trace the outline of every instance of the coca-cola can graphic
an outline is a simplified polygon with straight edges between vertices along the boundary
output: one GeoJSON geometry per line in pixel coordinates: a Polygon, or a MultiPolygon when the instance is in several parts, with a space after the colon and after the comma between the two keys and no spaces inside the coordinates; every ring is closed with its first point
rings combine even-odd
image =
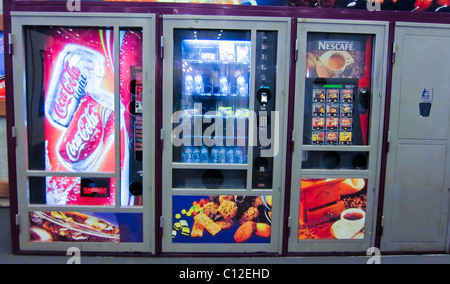
{"type": "Polygon", "coordinates": [[[66,127],[70,124],[74,114],[77,109],[81,99],[89,92],[98,88],[105,74],[105,56],[90,48],[75,44],[67,44],[59,55],[47,90],[46,99],[46,111],[51,121],[61,126],[66,127]]]}
{"type": "Polygon", "coordinates": [[[81,100],[78,108],[74,114],[72,119],[66,131],[62,137],[57,147],[58,158],[63,165],[69,169],[75,171],[95,171],[101,163],[101,155],[107,153],[113,141],[114,125],[114,113],[111,101],[113,101],[113,96],[106,93],[98,93],[96,94],[88,94],[81,100]],[[96,101],[101,97],[102,101],[96,101]]]}

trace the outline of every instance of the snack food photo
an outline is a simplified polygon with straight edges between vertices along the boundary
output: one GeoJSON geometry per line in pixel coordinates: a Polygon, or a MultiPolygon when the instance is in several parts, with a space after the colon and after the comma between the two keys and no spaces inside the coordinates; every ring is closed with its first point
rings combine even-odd
{"type": "Polygon", "coordinates": [[[173,220],[172,241],[175,243],[270,243],[271,237],[272,203],[272,196],[240,196],[228,195],[206,196],[183,196],[179,195],[173,197],[173,220]]]}

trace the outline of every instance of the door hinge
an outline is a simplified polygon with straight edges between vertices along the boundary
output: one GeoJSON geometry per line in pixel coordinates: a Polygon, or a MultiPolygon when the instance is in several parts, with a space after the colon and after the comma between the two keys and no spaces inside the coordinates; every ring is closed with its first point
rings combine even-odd
{"type": "Polygon", "coordinates": [[[296,133],[295,130],[292,130],[291,145],[291,152],[294,152],[295,148],[295,137],[296,133]]]}
{"type": "Polygon", "coordinates": [[[161,128],[160,133],[160,140],[163,141],[164,141],[164,128],[161,128]]]}
{"type": "Polygon", "coordinates": [[[15,126],[12,126],[11,129],[11,135],[14,147],[14,148],[17,147],[17,141],[16,137],[17,133],[16,130],[17,130],[15,126]]]}
{"type": "Polygon", "coordinates": [[[392,58],[392,64],[394,64],[396,60],[396,51],[397,47],[396,42],[393,42],[392,58]]]}
{"type": "Polygon", "coordinates": [[[12,33],[9,33],[8,36],[8,43],[9,51],[8,49],[9,55],[13,55],[14,40],[13,40],[14,38],[12,33]]]}
{"type": "Polygon", "coordinates": [[[298,39],[296,39],[295,44],[295,50],[294,59],[296,63],[298,60],[298,39]]]}
{"type": "Polygon", "coordinates": [[[164,57],[164,36],[161,36],[160,41],[161,39],[160,46],[160,56],[162,60],[164,57]]]}
{"type": "Polygon", "coordinates": [[[390,150],[391,135],[391,131],[388,131],[387,136],[386,148],[386,152],[389,152],[390,150]]]}
{"type": "Polygon", "coordinates": [[[163,216],[160,216],[160,228],[162,229],[164,227],[163,223],[164,219],[163,216]]]}
{"type": "Polygon", "coordinates": [[[288,228],[291,228],[291,221],[292,217],[290,215],[288,218],[288,225],[287,223],[288,228]]]}
{"type": "Polygon", "coordinates": [[[19,226],[20,222],[20,216],[21,215],[17,214],[15,216],[15,225],[18,226],[19,226]]]}

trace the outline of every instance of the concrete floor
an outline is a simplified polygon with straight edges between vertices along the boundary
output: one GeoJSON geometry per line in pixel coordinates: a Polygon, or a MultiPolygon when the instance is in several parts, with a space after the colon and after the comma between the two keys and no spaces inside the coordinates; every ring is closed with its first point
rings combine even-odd
{"type": "MultiPolygon", "coordinates": [[[[81,252],[81,263],[84,264],[262,264],[354,264],[366,264],[370,257],[358,256],[320,257],[271,257],[241,258],[224,258],[220,257],[216,258],[208,258],[204,257],[192,258],[158,257],[108,257],[84,256],[81,252]]],[[[0,264],[66,264],[70,257],[68,256],[43,256],[11,255],[11,242],[9,218],[9,208],[0,208],[0,264]]],[[[450,255],[404,255],[400,256],[381,256],[381,264],[450,264],[450,255]]]]}

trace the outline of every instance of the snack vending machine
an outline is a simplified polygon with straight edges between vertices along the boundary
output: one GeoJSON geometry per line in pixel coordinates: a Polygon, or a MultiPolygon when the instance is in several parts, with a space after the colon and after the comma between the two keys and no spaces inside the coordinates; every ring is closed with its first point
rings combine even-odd
{"type": "Polygon", "coordinates": [[[382,22],[374,23],[346,22],[327,23],[319,20],[301,19],[298,25],[298,39],[297,86],[295,100],[291,201],[289,250],[293,252],[365,251],[373,245],[379,175],[381,143],[380,127],[382,127],[385,83],[383,75],[386,68],[381,59],[386,57],[386,24],[382,22]]]}
{"type": "Polygon", "coordinates": [[[151,16],[131,19],[112,14],[108,19],[91,16],[68,17],[63,20],[59,17],[23,13],[12,17],[12,34],[16,41],[14,56],[15,130],[17,145],[18,200],[19,208],[17,224],[20,228],[20,250],[64,250],[73,246],[82,246],[84,251],[153,251],[154,237],[144,228],[153,227],[153,197],[151,191],[142,189],[152,187],[154,181],[152,153],[154,148],[153,136],[153,104],[154,96],[151,92],[154,81],[150,79],[148,70],[152,70],[153,59],[148,56],[154,48],[151,44],[154,23],[151,16]]]}
{"type": "Polygon", "coordinates": [[[163,229],[162,248],[164,252],[195,252],[199,253],[236,252],[280,252],[281,240],[284,148],[285,134],[284,127],[288,85],[289,45],[290,19],[230,18],[205,17],[193,19],[189,17],[167,16],[164,20],[164,80],[163,84],[164,126],[162,136],[164,140],[163,163],[163,229]]]}

